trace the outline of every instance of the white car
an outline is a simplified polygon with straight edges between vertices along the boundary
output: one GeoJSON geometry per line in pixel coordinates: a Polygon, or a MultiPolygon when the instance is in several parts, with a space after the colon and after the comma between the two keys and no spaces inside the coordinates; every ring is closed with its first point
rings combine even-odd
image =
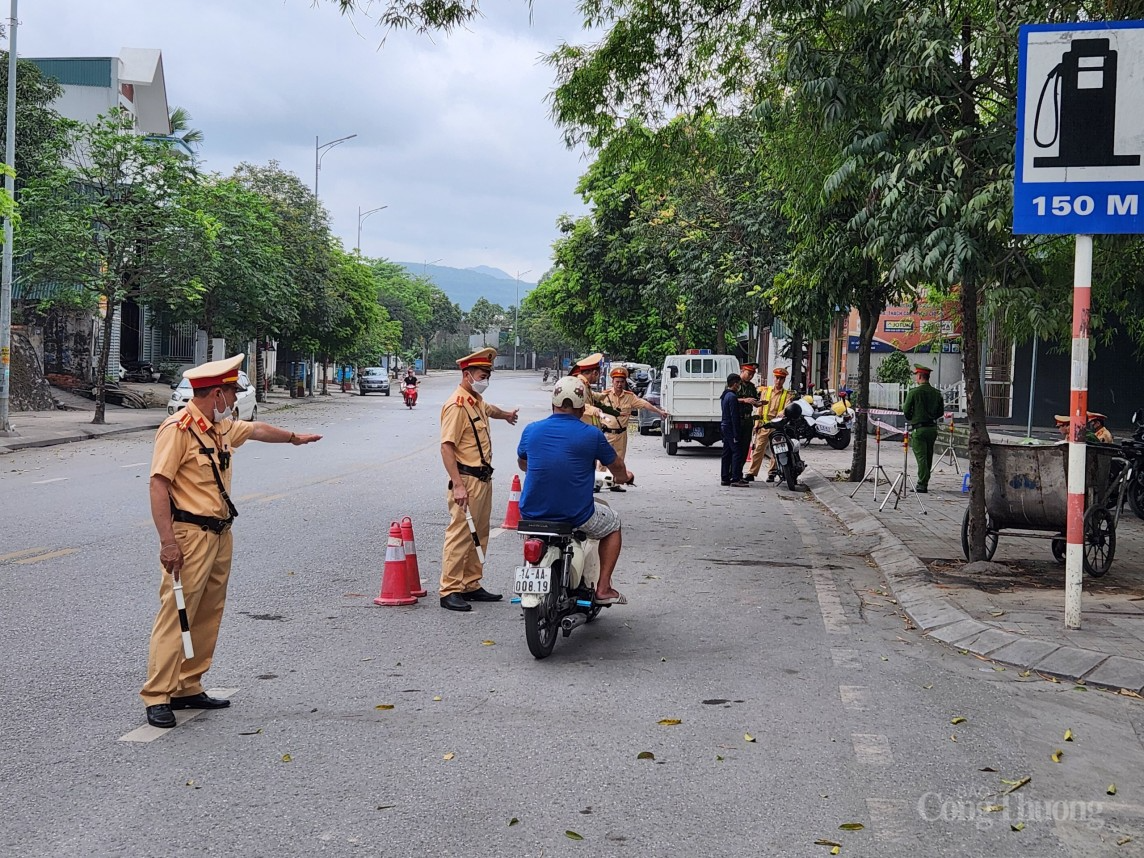
{"type": "MultiPolygon", "coordinates": [[[[235,410],[237,418],[248,421],[256,421],[258,412],[255,392],[246,373],[240,369],[238,383],[239,391],[237,395],[235,410]]],[[[193,391],[189,380],[184,378],[174,389],[167,406],[167,411],[170,415],[182,410],[193,396],[193,391]]]]}

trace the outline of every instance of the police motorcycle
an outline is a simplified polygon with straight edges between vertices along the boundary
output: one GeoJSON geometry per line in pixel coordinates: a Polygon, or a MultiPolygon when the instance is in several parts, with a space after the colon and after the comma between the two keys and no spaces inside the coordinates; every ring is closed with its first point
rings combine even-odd
{"type": "Polygon", "coordinates": [[[812,407],[803,400],[799,399],[788,404],[784,409],[781,416],[767,422],[767,428],[773,431],[769,439],[771,452],[775,459],[781,480],[785,481],[790,490],[796,490],[798,477],[807,467],[800,454],[800,442],[796,436],[798,429],[805,424],[812,407]]]}
{"type": "Polygon", "coordinates": [[[819,438],[825,441],[832,449],[841,450],[849,446],[852,436],[852,426],[854,418],[854,411],[845,399],[841,399],[830,407],[819,409],[813,404],[812,397],[808,396],[796,401],[805,405],[803,419],[794,421],[793,430],[795,437],[802,442],[809,444],[812,440],[819,438]]]}
{"type": "Polygon", "coordinates": [[[520,601],[524,616],[526,642],[531,655],[542,660],[553,652],[558,633],[567,638],[574,629],[595,619],[605,605],[595,604],[594,597],[600,571],[598,540],[591,539],[568,523],[521,519],[516,528],[524,536],[523,553],[524,565],[516,568],[512,592],[520,601]]]}

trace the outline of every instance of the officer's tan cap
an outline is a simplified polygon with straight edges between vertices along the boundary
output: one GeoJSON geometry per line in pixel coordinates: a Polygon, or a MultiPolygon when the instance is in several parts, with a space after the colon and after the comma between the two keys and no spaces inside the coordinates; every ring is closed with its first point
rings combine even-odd
{"type": "Polygon", "coordinates": [[[497,355],[496,348],[488,347],[479,350],[455,361],[460,369],[479,368],[488,369],[491,373],[493,366],[493,362],[497,355]]]}
{"type": "Polygon", "coordinates": [[[206,363],[183,372],[183,377],[191,383],[192,389],[198,390],[230,384],[237,384],[239,377],[239,369],[245,357],[245,353],[240,353],[231,357],[206,363]]]}
{"type": "Polygon", "coordinates": [[[571,373],[589,372],[595,370],[602,364],[604,357],[602,353],[594,353],[576,362],[572,368],[571,373]]]}

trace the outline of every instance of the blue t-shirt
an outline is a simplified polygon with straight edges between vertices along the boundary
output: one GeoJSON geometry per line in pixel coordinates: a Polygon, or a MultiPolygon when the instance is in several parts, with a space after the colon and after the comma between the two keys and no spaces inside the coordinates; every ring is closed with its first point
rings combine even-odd
{"type": "Polygon", "coordinates": [[[518,457],[527,460],[527,470],[519,504],[521,517],[527,520],[568,522],[575,526],[583,525],[594,513],[593,493],[596,460],[608,465],[616,460],[616,453],[598,428],[584,423],[576,415],[555,413],[546,419],[532,423],[524,429],[517,450],[518,457]]]}

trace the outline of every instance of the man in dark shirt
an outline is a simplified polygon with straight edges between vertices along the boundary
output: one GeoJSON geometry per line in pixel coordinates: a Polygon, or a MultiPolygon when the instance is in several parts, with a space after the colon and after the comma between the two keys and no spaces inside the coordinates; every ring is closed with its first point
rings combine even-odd
{"type": "Polygon", "coordinates": [[[732,374],[727,377],[727,386],[721,397],[721,429],[723,446],[721,464],[721,486],[746,487],[750,484],[744,480],[742,471],[743,461],[739,456],[738,450],[741,443],[745,443],[745,439],[740,438],[742,427],[740,416],[739,391],[741,384],[740,374],[732,374]]]}
{"type": "Polygon", "coordinates": [[[937,422],[943,417],[945,407],[943,394],[929,384],[930,369],[919,364],[914,367],[917,384],[907,395],[903,408],[904,415],[911,428],[910,445],[914,453],[918,469],[916,489],[919,493],[927,493],[931,471],[933,454],[937,436],[937,422]]]}
{"type": "Polygon", "coordinates": [[[525,520],[568,522],[591,538],[599,540],[600,574],[595,593],[595,604],[627,604],[627,599],[612,586],[611,579],[622,547],[621,524],[618,514],[607,504],[596,502],[593,497],[596,461],[603,463],[611,472],[617,484],[634,482],[633,475],[599,429],[582,421],[589,393],[584,379],[571,375],[557,381],[552,393],[552,414],[546,419],[531,424],[524,429],[517,451],[519,468],[527,474],[520,500],[520,515],[525,520]]]}

